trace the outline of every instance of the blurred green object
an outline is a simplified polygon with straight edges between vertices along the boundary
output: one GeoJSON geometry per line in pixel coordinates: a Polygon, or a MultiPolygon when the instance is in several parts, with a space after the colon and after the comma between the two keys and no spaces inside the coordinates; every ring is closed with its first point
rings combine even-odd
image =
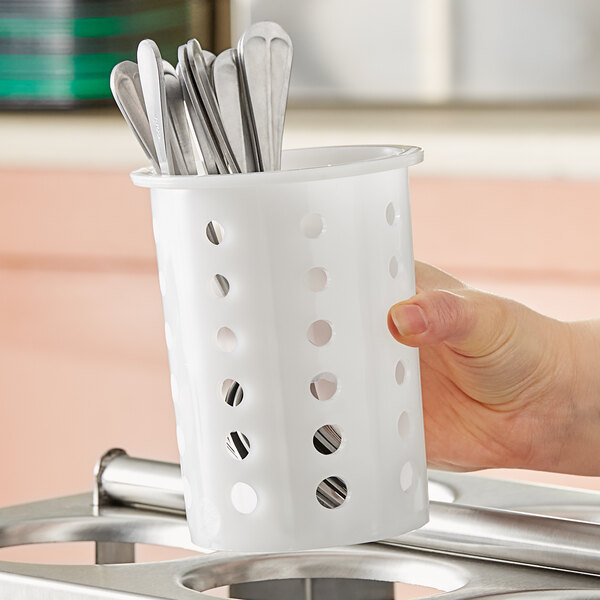
{"type": "Polygon", "coordinates": [[[103,104],[110,100],[109,78],[112,67],[121,60],[135,60],[137,45],[143,38],[152,38],[157,42],[165,59],[176,63],[177,47],[194,35],[192,14],[199,0],[152,0],[0,0],[0,108],[20,109],[51,108],[72,108],[103,104]]]}
{"type": "Polygon", "coordinates": [[[185,24],[185,13],[179,7],[141,12],[137,14],[130,15],[102,17],[90,17],[70,19],[3,18],[0,22],[0,38],[44,38],[55,35],[70,36],[75,38],[86,37],[105,37],[127,33],[136,34],[143,33],[148,30],[162,29],[166,27],[180,26],[185,24]]]}

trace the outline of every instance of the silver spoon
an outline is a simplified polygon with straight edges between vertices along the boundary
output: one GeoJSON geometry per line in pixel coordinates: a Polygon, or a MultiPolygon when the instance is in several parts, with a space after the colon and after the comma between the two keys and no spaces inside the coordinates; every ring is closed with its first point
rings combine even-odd
{"type": "Polygon", "coordinates": [[[139,42],[137,55],[140,78],[144,101],[161,174],[173,174],[174,170],[170,147],[167,141],[170,137],[170,124],[167,112],[165,83],[162,60],[159,49],[153,40],[146,39],[139,42]]]}
{"type": "Polygon", "coordinates": [[[239,173],[240,169],[227,137],[221,118],[213,88],[210,80],[210,76],[200,44],[196,39],[188,40],[186,47],[186,52],[190,68],[206,113],[210,126],[220,150],[232,173],[239,173]]]}
{"type": "Polygon", "coordinates": [[[177,72],[179,76],[185,101],[193,128],[201,150],[207,174],[228,173],[228,169],[217,145],[210,127],[209,121],[192,75],[185,45],[179,47],[178,52],[179,61],[177,67],[177,72]]]}
{"type": "Polygon", "coordinates": [[[184,100],[181,86],[175,68],[167,61],[163,61],[163,67],[165,84],[167,107],[171,128],[171,137],[169,141],[174,161],[175,174],[196,175],[197,171],[194,156],[191,137],[185,110],[184,100]]]}
{"type": "Polygon", "coordinates": [[[202,52],[207,69],[211,75],[211,82],[212,80],[212,72],[213,64],[216,58],[216,55],[209,51],[203,49],[202,52]]]}
{"type": "Polygon", "coordinates": [[[249,116],[243,100],[243,88],[240,84],[237,57],[237,50],[229,49],[221,53],[214,61],[212,71],[215,92],[224,127],[234,153],[243,173],[256,171],[249,127],[249,116]]]}
{"type": "Polygon", "coordinates": [[[285,116],[291,73],[293,49],[290,37],[278,24],[271,22],[261,22],[252,25],[245,31],[238,43],[238,51],[250,108],[255,127],[259,157],[259,165],[263,171],[279,170],[281,166],[281,154],[285,116]]]}
{"type": "Polygon", "coordinates": [[[135,136],[154,169],[155,173],[160,173],[160,168],[158,162],[146,111],[143,100],[143,96],[137,64],[131,61],[124,61],[117,64],[112,70],[110,78],[110,88],[116,103],[126,122],[135,136]]]}

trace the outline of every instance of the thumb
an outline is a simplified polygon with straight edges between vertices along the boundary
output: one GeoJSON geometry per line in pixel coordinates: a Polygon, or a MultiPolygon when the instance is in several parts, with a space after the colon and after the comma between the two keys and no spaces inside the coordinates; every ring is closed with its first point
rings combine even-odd
{"type": "Polygon", "coordinates": [[[437,344],[444,342],[469,355],[478,355],[490,348],[507,327],[508,316],[507,305],[509,301],[477,290],[465,289],[458,292],[436,290],[419,293],[409,300],[395,304],[388,313],[388,328],[395,339],[407,345],[418,347],[437,344]]]}

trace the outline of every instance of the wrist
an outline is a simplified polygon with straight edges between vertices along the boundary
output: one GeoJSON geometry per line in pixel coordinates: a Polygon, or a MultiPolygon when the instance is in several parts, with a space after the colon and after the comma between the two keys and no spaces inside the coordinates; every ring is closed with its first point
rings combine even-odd
{"type": "Polygon", "coordinates": [[[569,336],[569,343],[564,345],[571,355],[565,358],[570,366],[568,375],[569,381],[564,390],[570,390],[564,400],[568,408],[568,415],[562,429],[562,447],[559,457],[559,471],[581,475],[600,476],[600,321],[596,320],[563,323],[569,336]]]}

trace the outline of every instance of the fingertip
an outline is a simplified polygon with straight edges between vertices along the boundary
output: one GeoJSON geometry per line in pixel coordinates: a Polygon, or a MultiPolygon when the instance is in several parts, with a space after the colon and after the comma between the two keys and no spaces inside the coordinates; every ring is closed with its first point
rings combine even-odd
{"type": "Polygon", "coordinates": [[[418,335],[427,331],[429,324],[423,308],[417,304],[409,301],[398,303],[391,308],[390,313],[393,322],[400,335],[404,337],[418,335]]]}
{"type": "Polygon", "coordinates": [[[389,331],[395,340],[405,345],[416,347],[422,345],[424,338],[422,334],[426,333],[428,329],[428,321],[422,307],[412,302],[410,300],[400,302],[392,306],[388,312],[387,321],[389,331]]]}
{"type": "Polygon", "coordinates": [[[396,341],[400,342],[402,341],[402,337],[392,317],[392,311],[396,305],[388,310],[387,319],[387,323],[388,329],[396,341]]]}

